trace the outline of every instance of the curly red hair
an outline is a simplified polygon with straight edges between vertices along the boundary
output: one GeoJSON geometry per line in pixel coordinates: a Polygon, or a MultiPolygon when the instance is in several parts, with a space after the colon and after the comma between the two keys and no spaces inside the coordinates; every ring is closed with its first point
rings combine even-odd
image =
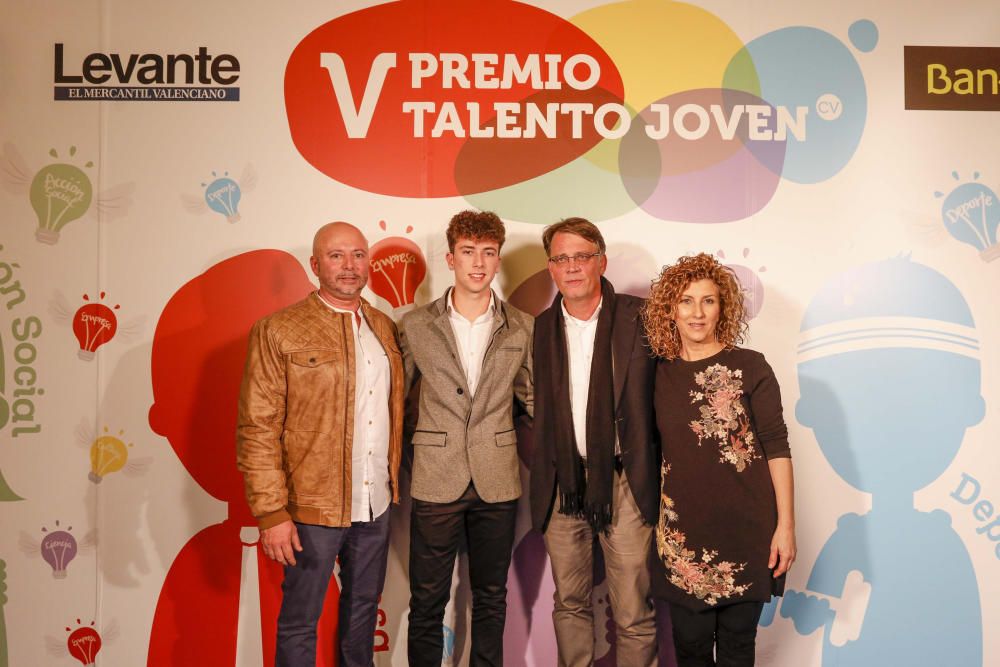
{"type": "Polygon", "coordinates": [[[683,293],[691,283],[708,278],[718,286],[720,294],[720,316],[716,330],[716,338],[728,350],[744,342],[748,328],[747,316],[742,288],[732,270],[718,262],[717,258],[705,253],[695,255],[682,257],[674,264],[665,266],[658,277],[652,284],[650,294],[641,312],[642,320],[650,347],[657,356],[667,359],[674,359],[680,356],[682,344],[674,319],[677,305],[683,293]]]}

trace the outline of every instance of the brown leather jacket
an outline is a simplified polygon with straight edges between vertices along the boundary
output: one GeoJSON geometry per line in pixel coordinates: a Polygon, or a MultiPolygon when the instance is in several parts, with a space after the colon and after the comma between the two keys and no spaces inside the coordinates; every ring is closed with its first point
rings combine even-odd
{"type": "MultiPolygon", "coordinates": [[[[349,313],[337,313],[324,305],[315,292],[303,300],[258,321],[252,328],[240,396],[237,429],[237,464],[244,477],[247,501],[262,530],[290,519],[304,523],[344,528],[351,524],[351,480],[355,382],[355,349],[349,313]]],[[[401,457],[404,373],[395,324],[385,315],[362,299],[362,314],[388,355],[391,378],[390,383],[389,472],[394,502],[398,502],[398,473],[401,457]]]]}

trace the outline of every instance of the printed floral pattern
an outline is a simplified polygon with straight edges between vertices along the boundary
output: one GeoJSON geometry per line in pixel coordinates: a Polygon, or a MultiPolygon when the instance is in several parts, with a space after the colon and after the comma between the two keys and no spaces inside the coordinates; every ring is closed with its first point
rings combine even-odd
{"type": "Polygon", "coordinates": [[[742,369],[733,371],[720,364],[716,364],[695,375],[695,382],[701,390],[689,392],[693,403],[705,402],[699,408],[701,420],[689,422],[691,429],[698,437],[699,447],[705,439],[717,439],[720,450],[720,461],[732,464],[741,473],[753,460],[761,458],[754,446],[755,439],[746,410],[742,402],[742,369]]]}
{"type": "Polygon", "coordinates": [[[686,548],[686,534],[668,525],[677,522],[678,518],[673,501],[665,492],[666,478],[671,466],[664,464],[662,471],[663,484],[661,493],[660,516],[656,533],[658,553],[668,570],[669,579],[672,584],[710,605],[715,606],[720,599],[741,595],[749,589],[751,584],[736,584],[736,577],[744,570],[746,563],[737,564],[730,561],[716,561],[719,552],[703,548],[700,559],[694,550],[686,548]]]}

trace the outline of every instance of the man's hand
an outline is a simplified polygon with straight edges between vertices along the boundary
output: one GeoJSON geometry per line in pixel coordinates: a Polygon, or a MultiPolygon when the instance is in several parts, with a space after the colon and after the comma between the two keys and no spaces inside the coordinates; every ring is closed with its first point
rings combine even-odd
{"type": "Polygon", "coordinates": [[[296,562],[294,555],[295,550],[301,553],[302,549],[295,524],[290,520],[281,523],[261,531],[261,542],[265,555],[281,564],[295,566],[296,562]]]}

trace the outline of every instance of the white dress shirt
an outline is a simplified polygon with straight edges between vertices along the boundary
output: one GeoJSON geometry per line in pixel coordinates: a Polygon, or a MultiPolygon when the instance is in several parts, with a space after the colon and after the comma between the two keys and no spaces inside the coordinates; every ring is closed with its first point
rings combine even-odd
{"type": "Polygon", "coordinates": [[[491,336],[495,306],[494,297],[491,290],[489,306],[485,312],[474,320],[470,321],[455,309],[453,300],[454,290],[448,291],[447,304],[449,318],[458,347],[459,355],[467,380],[470,396],[474,396],[480,379],[485,352],[491,336]]]}
{"type": "Polygon", "coordinates": [[[570,399],[576,444],[581,457],[587,458],[587,434],[586,427],[590,377],[598,319],[603,303],[602,298],[591,317],[586,320],[580,320],[569,314],[565,306],[565,301],[561,302],[567,346],[567,351],[570,373],[570,399]]]}
{"type": "Polygon", "coordinates": [[[370,521],[384,514],[391,501],[388,457],[390,373],[388,358],[380,342],[361,313],[337,308],[324,301],[335,312],[349,313],[354,337],[356,378],[355,383],[354,428],[352,451],[352,487],[351,522],[370,521]]]}

